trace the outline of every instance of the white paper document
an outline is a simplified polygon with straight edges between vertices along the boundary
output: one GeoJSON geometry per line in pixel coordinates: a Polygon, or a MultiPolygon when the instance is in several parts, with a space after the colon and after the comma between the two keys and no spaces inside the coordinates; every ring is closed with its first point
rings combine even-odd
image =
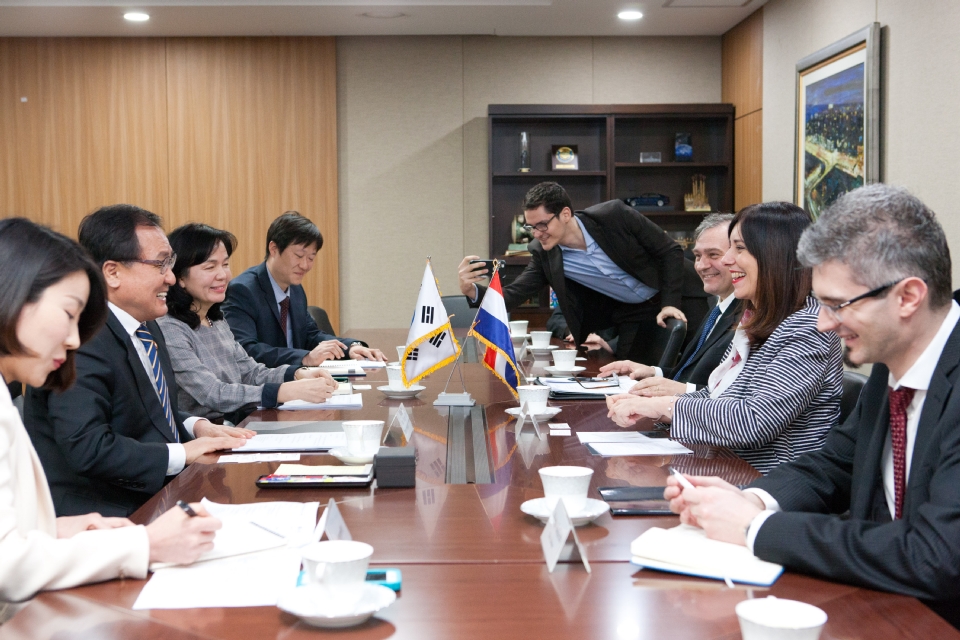
{"type": "Polygon", "coordinates": [[[346,446],[346,437],[344,432],[315,432],[284,434],[259,434],[248,440],[244,446],[233,450],[239,452],[298,451],[307,451],[328,450],[333,448],[346,446]]]}
{"type": "Polygon", "coordinates": [[[295,587],[299,572],[301,559],[299,549],[283,547],[276,549],[204,562],[188,566],[164,568],[155,572],[142,590],[133,606],[134,610],[229,607],[275,606],[279,595],[285,590],[295,587]]]}
{"type": "Polygon", "coordinates": [[[334,395],[324,402],[320,403],[312,403],[300,400],[289,401],[278,406],[277,409],[282,410],[316,410],[339,409],[362,408],[362,394],[356,393],[352,394],[334,395]]]}
{"type": "Polygon", "coordinates": [[[282,462],[299,461],[300,457],[300,453],[253,453],[249,454],[228,454],[220,455],[217,462],[221,464],[228,463],[243,463],[264,462],[277,461],[282,462]]]}
{"type": "Polygon", "coordinates": [[[364,369],[377,369],[386,367],[386,363],[381,361],[363,360],[357,361],[360,367],[364,369]]]}
{"type": "Polygon", "coordinates": [[[623,443],[646,442],[654,440],[646,436],[635,431],[619,431],[587,432],[579,431],[577,434],[581,444],[604,443],[623,443]]]}
{"type": "Polygon", "coordinates": [[[694,452],[679,443],[664,438],[662,439],[649,439],[645,442],[611,443],[596,442],[589,444],[597,453],[604,457],[625,456],[658,455],[664,456],[690,454],[694,452]]]}
{"type": "Polygon", "coordinates": [[[624,377],[619,378],[619,386],[600,386],[592,389],[594,384],[599,385],[613,385],[613,380],[596,383],[585,382],[586,387],[570,378],[538,377],[538,382],[550,387],[552,391],[562,394],[566,393],[571,394],[605,396],[626,393],[635,385],[637,381],[624,377]]]}
{"type": "Polygon", "coordinates": [[[234,521],[253,522],[295,543],[309,538],[316,525],[319,502],[302,503],[298,502],[274,501],[237,504],[223,504],[212,502],[204,498],[201,503],[208,512],[225,523],[234,521]]]}

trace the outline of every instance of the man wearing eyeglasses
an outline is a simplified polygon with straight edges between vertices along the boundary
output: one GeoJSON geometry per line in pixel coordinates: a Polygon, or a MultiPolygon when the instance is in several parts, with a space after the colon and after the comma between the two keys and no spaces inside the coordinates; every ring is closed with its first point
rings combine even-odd
{"type": "Polygon", "coordinates": [[[105,516],[126,517],[138,508],[186,466],[209,452],[242,446],[253,431],[215,425],[204,419],[181,415],[177,405],[178,389],[157,318],[167,313],[166,292],[174,280],[172,268],[176,258],[155,214],[131,205],[106,206],[87,216],[80,225],[79,240],[102,269],[110,307],[106,325],[76,352],[77,382],[66,391],[55,393],[29,387],[25,404],[25,424],[47,475],[58,517],[96,512],[105,516]]]}
{"type": "MultiPolygon", "coordinates": [[[[619,200],[608,201],[575,213],[566,191],[556,182],[544,182],[533,187],[526,195],[523,205],[526,228],[535,238],[528,246],[532,256],[529,264],[519,277],[502,290],[508,312],[534,296],[547,284],[553,287],[571,333],[579,345],[593,332],[615,326],[619,336],[617,357],[642,361],[658,324],[664,327],[667,317],[687,320],[680,308],[684,278],[683,250],[657,225],[619,200]]],[[[482,265],[469,264],[476,256],[467,256],[459,265],[459,288],[473,305],[478,305],[486,289],[477,283],[488,275],[482,265]]]]}
{"type": "Polygon", "coordinates": [[[716,478],[692,477],[692,490],[669,478],[665,496],[684,523],[701,526],[711,538],[746,546],[759,558],[784,565],[787,569],[919,598],[960,629],[960,392],[956,389],[960,373],[960,306],[951,299],[951,261],[944,233],[931,210],[903,189],[877,184],[845,194],[803,234],[798,251],[801,262],[813,269],[813,291],[821,301],[818,330],[835,332],[844,340],[849,360],[855,364],[874,363],[872,373],[851,416],[828,434],[823,448],[778,467],[743,491],[716,478]]]}

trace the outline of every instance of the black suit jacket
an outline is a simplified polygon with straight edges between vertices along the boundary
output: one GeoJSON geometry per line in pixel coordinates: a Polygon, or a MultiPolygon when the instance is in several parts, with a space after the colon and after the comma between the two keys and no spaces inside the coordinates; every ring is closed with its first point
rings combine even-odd
{"type": "MultiPolygon", "coordinates": [[[[321,342],[338,338],[320,330],[308,312],[306,295],[301,285],[291,285],[288,290],[290,298],[290,316],[293,339],[293,348],[287,347],[286,332],[280,325],[279,309],[265,262],[247,270],[232,280],[228,287],[225,300],[221,307],[224,315],[236,339],[252,358],[272,368],[285,364],[301,367],[303,357],[321,342]]],[[[361,341],[345,338],[338,339],[349,348],[353,344],[361,341]]]]}
{"type": "Polygon", "coordinates": [[[960,625],[960,394],[955,390],[960,372],[960,324],[948,340],[933,374],[919,421],[901,519],[892,522],[882,487],[882,453],[889,429],[888,368],[876,364],[849,419],[829,433],[822,449],[781,465],[751,485],[764,489],[777,499],[784,512],[772,515],[760,528],[755,543],[755,555],[795,570],[874,589],[899,593],[923,599],[955,626],[960,625]],[[837,516],[850,510],[848,519],[837,516]]]}
{"type": "MultiPolygon", "coordinates": [[[[743,303],[739,300],[733,300],[726,310],[720,315],[713,330],[689,366],[684,369],[680,381],[692,383],[701,388],[707,385],[711,373],[720,363],[732,339],[734,333],[733,329],[741,314],[743,303]]],[[[664,376],[671,379],[692,354],[701,334],[705,328],[706,317],[697,330],[678,359],[678,364],[674,367],[664,371],[664,376]]]]}
{"type": "MultiPolygon", "coordinates": [[[[660,305],[681,308],[681,299],[684,294],[684,261],[682,249],[658,226],[620,200],[611,200],[575,213],[587,231],[611,260],[625,272],[647,285],[660,291],[660,305]]],[[[502,290],[508,312],[539,292],[548,283],[556,293],[560,308],[577,343],[582,343],[586,337],[583,319],[588,310],[584,308],[574,291],[567,289],[563,266],[562,250],[557,246],[546,252],[536,239],[527,245],[531,253],[531,261],[521,275],[502,290]]],[[[479,304],[485,288],[478,285],[480,294],[474,306],[479,304]]],[[[701,284],[699,296],[704,296],[701,284]]]]}
{"type": "MultiPolygon", "coordinates": [[[[76,352],[77,381],[69,390],[59,393],[28,387],[25,403],[25,424],[46,474],[58,516],[98,512],[105,516],[128,516],[164,486],[169,457],[167,444],[175,442],[155,388],[144,368],[130,337],[114,314],[110,311],[105,327],[76,352]]],[[[193,439],[185,429],[177,405],[178,390],[161,330],[156,322],[147,322],[156,342],[181,442],[193,439]]]]}

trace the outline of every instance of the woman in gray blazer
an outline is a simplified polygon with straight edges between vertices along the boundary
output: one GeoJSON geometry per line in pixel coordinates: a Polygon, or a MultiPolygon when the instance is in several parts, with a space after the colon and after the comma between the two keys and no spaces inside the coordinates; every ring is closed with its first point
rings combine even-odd
{"type": "Polygon", "coordinates": [[[619,426],[631,426],[644,416],[671,425],[671,437],[677,440],[728,447],[764,474],[777,465],[821,447],[829,429],[838,423],[842,380],[842,357],[840,341],[836,334],[817,332],[818,303],[811,295],[811,271],[801,267],[795,254],[799,237],[812,220],[806,212],[790,203],[772,202],[745,207],[730,224],[731,247],[724,259],[733,276],[735,296],[745,302],[745,312],[721,364],[712,372],[707,388],[683,395],[651,398],[625,394],[608,398],[609,415],[619,426]]]}
{"type": "Polygon", "coordinates": [[[40,590],[60,589],[118,577],[146,578],[149,561],[189,563],[213,547],[214,532],[221,524],[198,504],[191,505],[200,516],[191,518],[180,507],[169,510],[147,526],[136,526],[125,518],[103,517],[97,513],[57,518],[47,480],[35,450],[7,390],[7,383],[14,381],[55,390],[67,389],[75,380],[74,351],[101,329],[107,315],[106,289],[101,273],[76,242],[27,220],[15,218],[0,221],[0,351],[0,623],[13,611],[7,603],[27,599],[40,590]]]}

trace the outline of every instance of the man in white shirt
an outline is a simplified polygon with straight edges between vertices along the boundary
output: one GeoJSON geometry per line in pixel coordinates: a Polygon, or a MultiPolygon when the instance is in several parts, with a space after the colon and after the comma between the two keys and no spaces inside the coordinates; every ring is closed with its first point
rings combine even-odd
{"type": "Polygon", "coordinates": [[[96,512],[106,516],[128,516],[164,486],[165,482],[206,453],[242,446],[255,432],[210,423],[205,419],[180,415],[177,405],[178,389],[160,328],[154,321],[166,313],[166,293],[174,280],[171,268],[176,258],[160,225],[160,217],[130,204],[104,207],[86,217],[80,226],[79,241],[101,267],[107,289],[110,312],[105,326],[76,352],[77,381],[70,389],[57,393],[30,387],[25,404],[25,424],[47,475],[58,516],[96,512]]]}
{"type": "Polygon", "coordinates": [[[694,391],[705,386],[711,373],[720,363],[733,335],[733,328],[740,315],[742,305],[734,298],[732,279],[729,268],[720,261],[729,249],[729,226],[734,214],[711,214],[704,219],[694,232],[695,244],[693,251],[695,258],[695,268],[702,281],[705,293],[718,297],[718,303],[705,318],[695,335],[681,354],[675,367],[664,371],[659,367],[646,365],[627,360],[610,363],[599,370],[601,376],[617,373],[640,381],[631,389],[631,393],[649,397],[680,394],[694,391]]]}
{"type": "Polygon", "coordinates": [[[716,478],[691,477],[695,488],[685,490],[671,478],[664,493],[682,522],[703,527],[710,538],[747,546],[758,557],[803,573],[920,598],[955,626],[960,626],[960,395],[954,391],[960,374],[960,308],[951,298],[951,265],[946,238],[932,211],[903,189],[875,184],[842,196],[804,235],[797,250],[802,263],[813,268],[813,292],[822,302],[818,329],[836,332],[845,342],[849,360],[855,364],[874,363],[872,374],[850,418],[830,432],[823,448],[778,467],[743,491],[716,478]]]}

